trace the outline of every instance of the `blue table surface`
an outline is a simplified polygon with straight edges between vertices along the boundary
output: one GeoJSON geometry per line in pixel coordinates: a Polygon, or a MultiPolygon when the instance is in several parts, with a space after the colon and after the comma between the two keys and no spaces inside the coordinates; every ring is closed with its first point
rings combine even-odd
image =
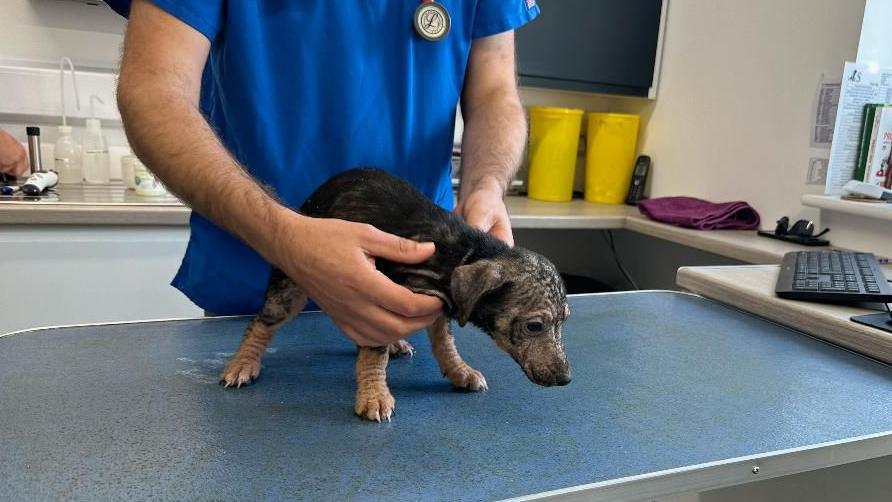
{"type": "Polygon", "coordinates": [[[0,338],[0,493],[13,499],[184,499],[493,500],[892,430],[892,368],[763,320],[698,297],[673,293],[635,293],[575,297],[564,335],[573,367],[573,382],[567,387],[546,389],[530,384],[513,361],[475,328],[457,329],[458,346],[468,362],[486,374],[491,390],[477,394],[455,392],[440,375],[425,336],[415,336],[416,358],[391,362],[388,380],[398,403],[394,422],[381,425],[362,421],[353,415],[355,349],[323,314],[305,314],[282,329],[265,357],[263,374],[255,385],[237,391],[220,388],[216,377],[238,343],[248,318],[214,319],[51,329],[0,338]]]}

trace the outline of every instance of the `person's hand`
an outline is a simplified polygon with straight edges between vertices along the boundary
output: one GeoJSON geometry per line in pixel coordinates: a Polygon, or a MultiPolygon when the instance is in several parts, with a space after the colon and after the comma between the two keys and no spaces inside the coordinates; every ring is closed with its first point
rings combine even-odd
{"type": "Polygon", "coordinates": [[[13,137],[0,129],[0,173],[12,174],[19,177],[27,172],[26,153],[24,147],[13,137]]]}
{"type": "Polygon", "coordinates": [[[419,330],[427,327],[443,315],[443,306],[439,298],[417,294],[395,283],[375,268],[375,256],[399,263],[412,264],[423,262],[431,257],[435,250],[433,243],[419,243],[383,232],[369,225],[333,219],[317,219],[294,215],[288,217],[276,245],[275,256],[280,258],[275,262],[285,273],[303,287],[311,298],[326,312],[345,334],[360,346],[377,347],[398,341],[419,330]]]}
{"type": "Polygon", "coordinates": [[[513,247],[514,241],[509,215],[505,205],[501,188],[492,188],[490,189],[478,189],[471,192],[460,200],[455,212],[460,216],[470,225],[492,235],[513,247]]]}

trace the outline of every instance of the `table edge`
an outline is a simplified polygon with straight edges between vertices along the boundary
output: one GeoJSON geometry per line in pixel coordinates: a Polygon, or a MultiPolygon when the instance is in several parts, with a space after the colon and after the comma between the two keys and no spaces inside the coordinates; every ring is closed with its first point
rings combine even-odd
{"type": "MultiPolygon", "coordinates": [[[[140,320],[116,321],[108,321],[62,325],[56,325],[37,327],[14,331],[7,333],[0,333],[0,339],[17,335],[30,334],[57,329],[120,325],[145,324],[180,321],[215,320],[253,317],[250,315],[234,315],[230,316],[198,317],[167,318],[140,320]]],[[[620,291],[576,294],[568,295],[569,298],[577,298],[595,296],[650,294],[656,293],[695,297],[727,307],[728,306],[693,292],[655,289],[651,290],[620,291]]]]}
{"type": "Polygon", "coordinates": [[[610,480],[508,499],[503,502],[549,501],[558,502],[645,500],[672,495],[704,491],[754,482],[877,458],[892,454],[892,431],[877,433],[807,446],[763,453],[610,480]]]}

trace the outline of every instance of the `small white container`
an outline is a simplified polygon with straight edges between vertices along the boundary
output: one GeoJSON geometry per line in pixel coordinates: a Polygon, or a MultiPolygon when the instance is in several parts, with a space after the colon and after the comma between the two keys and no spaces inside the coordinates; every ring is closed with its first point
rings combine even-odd
{"type": "Polygon", "coordinates": [[[54,169],[57,173],[59,177],[59,183],[64,184],[79,184],[83,182],[83,171],[81,163],[82,159],[80,146],[71,136],[72,130],[72,126],[59,126],[59,136],[54,149],[54,169]]]}
{"type": "Polygon", "coordinates": [[[122,180],[125,188],[131,190],[136,190],[137,187],[136,182],[136,168],[137,164],[141,164],[137,157],[131,154],[121,157],[122,180]]]}
{"type": "Polygon", "coordinates": [[[135,170],[135,174],[134,178],[136,194],[140,196],[152,197],[167,196],[168,192],[160,180],[137,159],[134,164],[135,170]]]}

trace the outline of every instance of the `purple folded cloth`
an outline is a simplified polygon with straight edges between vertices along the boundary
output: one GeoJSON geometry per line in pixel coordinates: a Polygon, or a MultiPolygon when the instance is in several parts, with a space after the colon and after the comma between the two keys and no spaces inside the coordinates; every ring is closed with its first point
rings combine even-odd
{"type": "Polygon", "coordinates": [[[745,230],[758,229],[760,224],[760,215],[747,203],[742,201],[722,203],[714,203],[690,197],[666,197],[646,200],[639,203],[639,209],[641,213],[656,221],[702,230],[729,229],[736,229],[745,230]]]}

